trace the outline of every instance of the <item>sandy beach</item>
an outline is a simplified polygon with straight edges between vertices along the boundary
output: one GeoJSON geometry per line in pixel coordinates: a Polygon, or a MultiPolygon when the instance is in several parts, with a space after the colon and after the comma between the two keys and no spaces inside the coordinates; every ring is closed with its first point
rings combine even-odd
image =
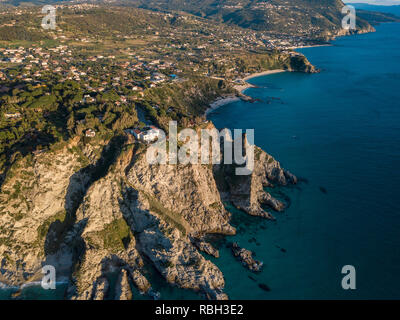
{"type": "Polygon", "coordinates": [[[252,74],[244,78],[243,77],[243,81],[246,81],[256,77],[268,75],[273,74],[284,72],[286,72],[286,70],[280,69],[276,69],[274,70],[270,70],[262,72],[252,74]]]}
{"type": "Polygon", "coordinates": [[[323,44],[319,45],[315,45],[299,46],[287,48],[293,50],[307,48],[322,47],[328,46],[332,46],[332,44],[323,44]]]}
{"type": "Polygon", "coordinates": [[[217,109],[222,106],[233,102],[240,101],[240,98],[236,96],[231,96],[227,97],[222,97],[216,100],[212,103],[211,103],[209,108],[206,110],[205,114],[207,115],[211,112],[217,109]]]}
{"type": "MultiPolygon", "coordinates": [[[[230,96],[226,97],[221,97],[216,100],[210,104],[210,107],[206,110],[205,115],[207,115],[220,107],[230,103],[235,102],[240,100],[240,98],[236,96],[230,96]]],[[[242,79],[245,82],[253,78],[277,73],[286,72],[286,70],[280,69],[276,69],[274,70],[270,70],[262,72],[252,74],[242,79]]],[[[244,83],[246,84],[239,84],[234,86],[235,89],[241,93],[247,89],[253,87],[253,85],[249,83],[244,83]]]]}

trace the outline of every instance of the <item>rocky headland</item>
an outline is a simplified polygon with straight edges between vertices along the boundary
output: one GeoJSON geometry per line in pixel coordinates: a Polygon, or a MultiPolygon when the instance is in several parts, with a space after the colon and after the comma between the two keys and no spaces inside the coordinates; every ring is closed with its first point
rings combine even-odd
{"type": "Polygon", "coordinates": [[[224,275],[215,264],[203,256],[199,251],[218,258],[219,252],[203,237],[209,234],[234,235],[237,230],[230,224],[231,214],[224,207],[223,201],[229,201],[235,206],[251,215],[273,219],[272,214],[266,208],[276,211],[284,210],[284,204],[263,190],[265,186],[294,184],[297,178],[282,168],[275,159],[260,149],[256,148],[255,169],[252,175],[238,178],[231,174],[232,167],[221,165],[149,165],[145,157],[146,146],[136,143],[129,144],[126,137],[121,136],[97,145],[83,144],[77,139],[44,153],[21,157],[9,171],[1,190],[0,235],[0,282],[5,285],[21,287],[25,284],[40,280],[42,266],[51,264],[57,268],[57,282],[62,279],[70,284],[64,298],[71,299],[104,299],[109,296],[118,299],[131,299],[133,287],[150,298],[156,296],[146,275],[146,261],[151,264],[169,284],[199,292],[209,299],[226,299],[224,275]],[[112,288],[109,278],[110,274],[117,274],[116,286],[112,288]]]}

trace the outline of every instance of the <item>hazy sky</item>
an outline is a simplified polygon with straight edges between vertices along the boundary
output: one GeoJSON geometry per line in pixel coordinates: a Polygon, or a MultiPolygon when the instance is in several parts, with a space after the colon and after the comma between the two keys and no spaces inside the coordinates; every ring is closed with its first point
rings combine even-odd
{"type": "Polygon", "coordinates": [[[345,3],[366,3],[378,5],[400,5],[400,0],[344,0],[345,3]]]}

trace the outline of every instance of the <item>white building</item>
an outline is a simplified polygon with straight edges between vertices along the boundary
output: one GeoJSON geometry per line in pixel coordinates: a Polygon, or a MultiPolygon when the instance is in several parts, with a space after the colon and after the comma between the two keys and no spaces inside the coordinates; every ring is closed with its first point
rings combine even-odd
{"type": "Polygon", "coordinates": [[[96,136],[96,132],[92,129],[87,129],[85,133],[86,137],[90,137],[91,138],[96,136]]]}
{"type": "Polygon", "coordinates": [[[149,143],[154,141],[158,139],[159,138],[161,134],[161,130],[153,126],[152,126],[141,129],[143,130],[137,129],[128,130],[128,133],[134,135],[136,139],[145,143],[149,143]]]}

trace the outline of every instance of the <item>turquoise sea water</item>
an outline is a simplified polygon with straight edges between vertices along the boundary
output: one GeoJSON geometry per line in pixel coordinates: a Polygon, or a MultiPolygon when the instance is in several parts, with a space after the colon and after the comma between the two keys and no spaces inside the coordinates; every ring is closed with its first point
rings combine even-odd
{"type": "Polygon", "coordinates": [[[305,180],[297,186],[272,191],[279,196],[285,195],[290,198],[290,207],[283,213],[276,213],[277,223],[269,222],[235,212],[234,221],[241,232],[233,239],[257,254],[257,258],[265,262],[264,272],[255,275],[248,272],[232,258],[228,250],[222,250],[222,257],[214,261],[225,274],[228,294],[231,298],[262,299],[329,299],[400,298],[400,40],[400,24],[385,24],[377,27],[376,33],[340,38],[330,47],[300,49],[313,64],[322,69],[321,74],[282,73],[253,79],[249,82],[260,86],[246,90],[246,94],[264,101],[256,103],[237,102],[220,108],[209,116],[218,128],[255,128],[255,143],[277,158],[283,166],[305,180]],[[357,272],[357,290],[344,291],[341,286],[341,270],[344,265],[353,265],[357,272]],[[270,292],[259,289],[260,282],[269,286],[270,292]]]}

